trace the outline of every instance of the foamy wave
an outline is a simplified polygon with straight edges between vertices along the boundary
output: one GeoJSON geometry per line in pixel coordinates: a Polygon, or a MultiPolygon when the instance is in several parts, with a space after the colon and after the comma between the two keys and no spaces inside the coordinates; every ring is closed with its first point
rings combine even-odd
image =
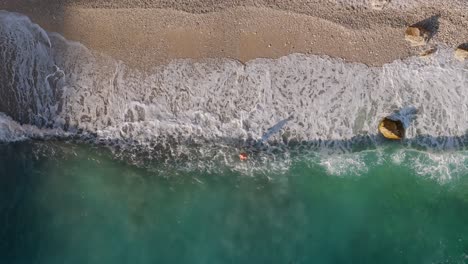
{"type": "MultiPolygon", "coordinates": [[[[408,144],[434,148],[457,148],[465,146],[468,127],[468,72],[466,64],[452,59],[451,49],[441,47],[436,55],[430,60],[415,58],[388,64],[380,69],[324,57],[294,54],[277,59],[258,59],[245,64],[226,59],[216,59],[199,62],[188,60],[178,60],[147,72],[135,70],[112,58],[93,53],[81,45],[69,42],[57,34],[49,34],[52,50],[46,50],[34,40],[44,38],[43,34],[25,34],[29,31],[37,31],[37,26],[32,26],[21,16],[18,23],[9,22],[27,32],[11,34],[6,28],[6,34],[11,38],[5,54],[15,54],[16,60],[4,58],[8,63],[6,71],[16,68],[15,81],[4,89],[9,101],[3,103],[9,115],[22,122],[63,129],[70,132],[85,131],[96,135],[101,139],[134,142],[141,144],[171,140],[176,142],[235,141],[251,138],[260,139],[267,130],[281,120],[293,116],[285,128],[270,140],[276,141],[293,140],[315,142],[323,147],[346,150],[354,137],[375,137],[377,124],[385,115],[396,115],[406,123],[408,144]],[[21,43],[22,50],[16,50],[15,43],[21,43]]],[[[15,21],[16,15],[1,13],[1,17],[7,21],[15,21]]]]}
{"type": "Polygon", "coordinates": [[[354,176],[363,174],[368,171],[368,166],[363,159],[362,153],[350,153],[346,154],[327,156],[320,158],[320,164],[326,169],[328,173],[332,175],[341,176],[345,175],[348,176],[352,175],[354,176]]]}
{"type": "MultiPolygon", "coordinates": [[[[60,102],[62,111],[57,111],[53,125],[61,124],[69,130],[87,130],[102,137],[142,142],[158,141],[169,136],[181,141],[189,139],[193,141],[260,138],[271,127],[288,116],[293,117],[283,131],[271,139],[277,141],[290,140],[331,142],[349,148],[339,141],[351,140],[356,137],[376,136],[376,128],[381,118],[388,115],[395,115],[404,121],[407,127],[407,137],[412,145],[422,142],[425,147],[454,148],[465,146],[468,127],[467,71],[463,64],[449,60],[448,50],[439,53],[437,58],[429,62],[422,62],[417,59],[393,63],[380,68],[371,68],[358,64],[348,64],[336,59],[295,54],[275,60],[257,59],[245,65],[230,60],[215,60],[199,63],[188,60],[179,60],[148,73],[138,72],[108,58],[90,57],[85,64],[79,64],[79,57],[88,58],[78,54],[61,61],[56,60],[67,76],[60,102]]],[[[71,56],[67,49],[66,56],[71,56]]]]}
{"type": "Polygon", "coordinates": [[[377,135],[377,126],[382,117],[392,115],[402,120],[407,128],[407,138],[403,144],[407,147],[432,151],[462,151],[468,146],[468,63],[454,60],[451,48],[443,47],[430,59],[412,58],[378,67],[370,67],[324,56],[294,54],[277,59],[257,59],[244,64],[228,59],[212,59],[199,62],[188,60],[177,60],[146,72],[130,68],[120,61],[91,51],[79,43],[71,43],[58,34],[47,34],[23,16],[2,12],[0,19],[5,26],[0,29],[0,38],[9,40],[0,43],[0,59],[6,63],[0,66],[0,79],[1,87],[0,110],[13,118],[2,115],[1,140],[12,141],[29,137],[46,137],[50,135],[93,135],[93,142],[112,145],[116,154],[128,157],[141,164],[156,159],[160,162],[176,164],[182,162],[189,168],[211,168],[220,163],[241,171],[264,169],[287,170],[296,147],[304,153],[312,151],[328,155],[320,161],[332,174],[340,174],[348,168],[358,171],[366,171],[366,164],[356,153],[362,150],[378,148],[383,144],[377,135]],[[266,142],[266,149],[247,163],[239,163],[237,153],[250,140],[260,140],[267,130],[288,117],[292,117],[284,127],[266,142]],[[332,157],[342,153],[338,160],[332,157]],[[20,125],[12,120],[30,125],[20,125]]]}
{"type": "Polygon", "coordinates": [[[21,141],[31,139],[63,138],[71,135],[65,132],[61,129],[41,129],[36,126],[32,125],[21,125],[3,113],[0,112],[0,142],[10,142],[21,141]]]}
{"type": "Polygon", "coordinates": [[[451,180],[455,178],[466,176],[468,172],[468,152],[464,151],[458,152],[439,153],[423,152],[414,153],[406,162],[413,168],[416,173],[422,176],[429,177],[443,183],[451,180]]]}
{"type": "Polygon", "coordinates": [[[441,183],[446,183],[451,181],[468,175],[468,151],[436,152],[420,151],[413,149],[403,148],[385,147],[372,150],[347,154],[318,156],[319,163],[325,168],[330,175],[341,176],[357,176],[365,174],[371,170],[384,165],[391,167],[396,167],[400,170],[403,166],[424,178],[429,178],[437,181],[441,183]]]}

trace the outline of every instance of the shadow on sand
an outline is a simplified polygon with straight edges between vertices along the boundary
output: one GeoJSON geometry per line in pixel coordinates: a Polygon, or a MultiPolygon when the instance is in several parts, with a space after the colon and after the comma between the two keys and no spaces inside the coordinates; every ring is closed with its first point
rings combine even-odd
{"type": "Polygon", "coordinates": [[[440,14],[438,14],[433,16],[432,16],[416,23],[415,23],[410,26],[415,27],[422,28],[428,31],[429,33],[429,35],[427,41],[429,41],[435,36],[439,29],[440,24],[439,22],[440,14]]]}

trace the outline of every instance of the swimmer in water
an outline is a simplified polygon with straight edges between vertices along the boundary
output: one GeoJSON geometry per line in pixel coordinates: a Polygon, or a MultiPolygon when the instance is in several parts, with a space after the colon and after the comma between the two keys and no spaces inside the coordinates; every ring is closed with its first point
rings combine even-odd
{"type": "Polygon", "coordinates": [[[285,126],[287,122],[293,119],[293,118],[292,114],[291,116],[283,120],[282,120],[267,130],[260,140],[257,141],[252,139],[248,140],[248,142],[247,147],[248,151],[244,151],[239,154],[239,157],[241,161],[246,161],[248,158],[248,152],[256,152],[260,151],[260,147],[264,145],[265,142],[274,134],[278,132],[285,126]]]}
{"type": "Polygon", "coordinates": [[[243,161],[247,160],[248,158],[248,154],[245,152],[241,152],[239,155],[240,160],[243,161]]]}

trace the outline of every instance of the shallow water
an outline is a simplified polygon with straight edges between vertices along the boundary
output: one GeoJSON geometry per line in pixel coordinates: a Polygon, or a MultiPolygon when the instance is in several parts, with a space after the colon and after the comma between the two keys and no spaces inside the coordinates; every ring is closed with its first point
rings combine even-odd
{"type": "Polygon", "coordinates": [[[382,150],[383,157],[375,150],[367,151],[366,158],[367,170],[358,174],[332,174],[324,162],[295,161],[285,173],[248,175],[227,169],[221,173],[198,171],[184,172],[184,170],[172,168],[162,173],[136,167],[115,159],[108,150],[90,146],[56,142],[24,142],[0,145],[0,213],[0,254],[5,263],[274,263],[464,263],[468,260],[468,162],[459,165],[460,172],[451,179],[442,183],[428,175],[423,175],[406,164],[396,162],[392,155],[403,151],[407,157],[422,155],[396,146],[389,146],[382,150]]]}

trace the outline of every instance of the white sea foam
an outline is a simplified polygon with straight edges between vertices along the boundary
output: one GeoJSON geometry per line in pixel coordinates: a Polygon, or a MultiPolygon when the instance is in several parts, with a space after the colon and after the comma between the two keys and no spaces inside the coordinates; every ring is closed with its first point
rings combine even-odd
{"type": "Polygon", "coordinates": [[[365,173],[368,171],[368,167],[363,160],[363,153],[350,153],[348,154],[334,155],[321,157],[320,164],[326,169],[329,174],[334,175],[340,176],[347,175],[345,176],[352,175],[360,175],[365,173]]]}
{"type": "MultiPolygon", "coordinates": [[[[172,159],[180,159],[196,169],[201,164],[207,168],[217,160],[242,170],[245,165],[236,164],[235,150],[247,138],[259,139],[273,126],[285,118],[292,117],[280,132],[270,138],[270,142],[303,142],[312,150],[322,153],[326,156],[321,162],[333,173],[350,168],[365,170],[365,164],[359,158],[343,156],[341,161],[330,159],[328,154],[350,154],[360,144],[379,146],[376,128],[381,118],[391,115],[402,120],[407,128],[406,146],[437,151],[465,149],[467,145],[468,119],[468,63],[454,60],[450,47],[440,47],[438,53],[426,60],[417,57],[395,62],[377,68],[322,56],[293,54],[277,59],[257,59],[244,64],[228,59],[213,59],[200,62],[189,60],[177,60],[147,72],[131,69],[121,62],[89,50],[81,44],[69,42],[57,34],[47,34],[23,16],[1,12],[0,20],[10,26],[2,28],[1,35],[9,38],[8,45],[1,45],[3,59],[8,62],[5,71],[15,71],[14,78],[8,85],[3,84],[1,94],[10,100],[1,107],[18,121],[50,129],[41,129],[31,126],[21,126],[2,115],[1,140],[10,140],[43,134],[85,133],[94,135],[97,141],[114,142],[132,149],[137,146],[152,155],[158,150],[156,157],[168,156],[172,159]]],[[[261,154],[256,161],[268,167],[285,168],[291,161],[288,151],[279,151],[275,154],[261,154]],[[284,158],[277,163],[279,152],[284,158]]]]}
{"type": "Polygon", "coordinates": [[[16,14],[0,11],[0,82],[1,86],[0,107],[0,111],[6,112],[17,120],[25,121],[27,120],[37,124],[44,124],[50,116],[50,106],[55,102],[54,92],[49,85],[46,78],[47,73],[52,67],[51,63],[52,59],[50,51],[51,45],[50,39],[45,31],[37,25],[31,23],[27,17],[16,14]]]}
{"type": "Polygon", "coordinates": [[[69,136],[68,133],[60,129],[49,129],[39,128],[33,125],[21,125],[3,113],[0,113],[0,142],[13,142],[36,138],[40,139],[51,138],[61,138],[69,136]]]}
{"type": "Polygon", "coordinates": [[[79,54],[71,54],[69,49],[57,55],[56,62],[65,72],[66,77],[60,102],[63,110],[56,115],[56,119],[65,122],[68,127],[81,129],[97,133],[100,137],[130,139],[146,143],[170,135],[183,139],[204,139],[213,140],[246,138],[250,136],[258,139],[271,127],[288,116],[294,116],[284,130],[289,138],[310,141],[322,140],[326,145],[332,140],[348,140],[358,136],[375,135],[378,123],[383,116],[394,115],[405,121],[408,140],[425,137],[431,140],[427,147],[449,148],[463,146],[468,125],[468,82],[466,65],[449,59],[448,50],[442,50],[433,61],[421,61],[417,58],[392,63],[380,68],[372,68],[358,64],[349,64],[337,59],[297,54],[290,55],[276,60],[258,59],[243,65],[231,60],[214,60],[201,63],[188,60],[179,60],[155,69],[149,73],[141,73],[111,59],[96,57],[83,49],[79,54]]]}
{"type": "Polygon", "coordinates": [[[443,183],[459,177],[466,176],[468,172],[468,151],[434,153],[428,152],[419,152],[416,154],[412,151],[411,151],[413,155],[408,155],[409,157],[406,164],[412,164],[411,166],[417,174],[424,176],[428,176],[443,183]]]}

